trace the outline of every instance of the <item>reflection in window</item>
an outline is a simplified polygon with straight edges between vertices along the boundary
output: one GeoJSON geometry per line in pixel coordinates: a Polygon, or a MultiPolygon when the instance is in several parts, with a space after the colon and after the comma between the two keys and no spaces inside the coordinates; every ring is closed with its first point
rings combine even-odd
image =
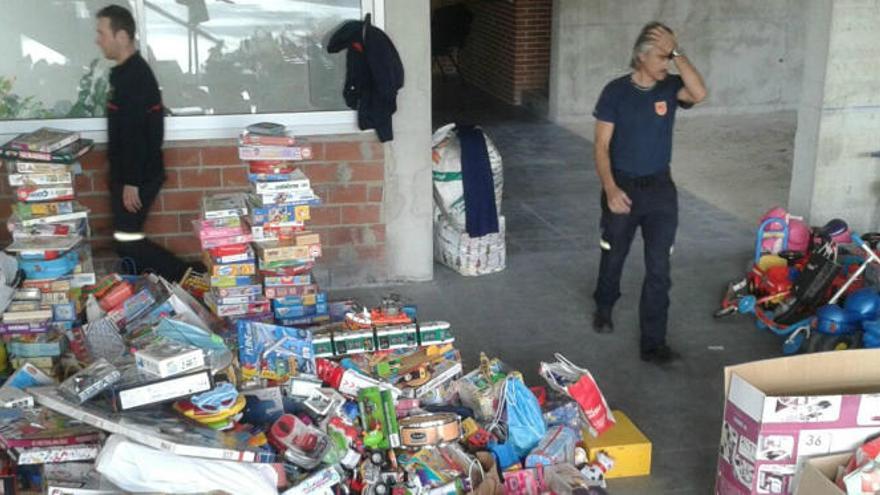
{"type": "Polygon", "coordinates": [[[104,61],[95,43],[95,13],[109,2],[102,0],[0,0],[3,14],[0,18],[0,120],[44,118],[102,117],[106,100],[107,80],[110,63],[104,61]]]}
{"type": "MultiPolygon", "coordinates": [[[[156,72],[166,105],[175,115],[263,113],[346,110],[341,94],[345,72],[344,54],[329,55],[325,48],[330,35],[343,20],[361,17],[361,0],[112,0],[137,12],[142,3],[145,19],[137,19],[142,53],[156,72]]],[[[102,117],[104,113],[110,62],[104,61],[95,43],[95,14],[111,0],[0,0],[0,120],[51,118],[102,117]]]]}
{"type": "Polygon", "coordinates": [[[176,115],[262,113],[346,109],[341,94],[345,70],[344,54],[328,55],[325,47],[331,33],[344,20],[360,17],[361,0],[145,0],[147,56],[160,82],[166,106],[176,115]]]}

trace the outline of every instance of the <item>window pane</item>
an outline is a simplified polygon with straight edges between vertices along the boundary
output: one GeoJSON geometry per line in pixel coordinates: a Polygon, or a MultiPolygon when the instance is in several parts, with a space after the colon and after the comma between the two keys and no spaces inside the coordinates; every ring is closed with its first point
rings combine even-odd
{"type": "Polygon", "coordinates": [[[0,0],[0,120],[43,118],[63,118],[103,116],[108,73],[111,63],[104,60],[95,42],[95,13],[109,2],[103,0],[0,0]]]}
{"type": "Polygon", "coordinates": [[[162,88],[165,105],[176,115],[263,113],[346,109],[341,93],[345,74],[345,53],[330,55],[326,52],[327,39],[342,21],[361,17],[361,0],[145,0],[147,50],[142,50],[154,69],[162,88]]]}

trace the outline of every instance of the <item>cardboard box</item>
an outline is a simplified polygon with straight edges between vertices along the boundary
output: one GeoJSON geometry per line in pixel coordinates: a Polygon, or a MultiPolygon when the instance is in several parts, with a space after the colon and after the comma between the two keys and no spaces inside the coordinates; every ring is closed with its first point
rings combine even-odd
{"type": "Polygon", "coordinates": [[[115,385],[111,391],[112,403],[116,411],[125,411],[145,406],[167,402],[210,390],[213,386],[210,371],[203,369],[163,378],[153,377],[147,374],[139,374],[129,375],[120,383],[115,385]]]}
{"type": "Polygon", "coordinates": [[[258,256],[262,262],[268,263],[293,259],[312,259],[321,255],[320,234],[304,233],[294,237],[293,239],[282,241],[272,241],[265,243],[257,244],[256,248],[258,256]]]}
{"type": "Polygon", "coordinates": [[[880,370],[876,364],[880,358],[880,350],[868,349],[842,352],[818,353],[753,362],[725,368],[726,401],[724,412],[715,491],[717,495],[764,494],[786,494],[792,492],[794,475],[807,458],[854,451],[866,438],[880,431],[880,370]]]}
{"type": "Polygon", "coordinates": [[[796,495],[846,495],[844,491],[837,487],[833,480],[836,476],[838,468],[846,463],[853,454],[850,453],[821,457],[813,458],[806,461],[800,474],[800,478],[794,493],[796,495]]]}
{"type": "Polygon", "coordinates": [[[101,448],[100,444],[94,443],[92,444],[86,444],[42,447],[13,449],[9,452],[16,461],[18,465],[25,465],[55,463],[91,460],[96,459],[101,448]]]}
{"type": "MultiPolygon", "coordinates": [[[[124,415],[114,414],[101,407],[89,403],[78,405],[71,402],[59,395],[56,386],[32,388],[28,390],[40,404],[71,418],[79,420],[108,432],[121,434],[136,442],[164,451],[179,455],[240,462],[275,462],[275,455],[251,447],[248,443],[250,436],[213,430],[192,423],[176,413],[159,409],[128,412],[124,415]]],[[[209,372],[205,370],[204,375],[210,376],[209,372]]]]}
{"type": "Polygon", "coordinates": [[[205,364],[204,353],[203,349],[169,340],[162,340],[154,342],[148,346],[134,351],[136,367],[141,370],[161,378],[177,375],[201,367],[205,364]]]}
{"type": "Polygon", "coordinates": [[[614,460],[614,465],[604,476],[609,479],[649,475],[651,471],[652,453],[652,445],[650,441],[623,412],[616,410],[612,412],[616,420],[616,424],[597,438],[592,436],[585,429],[583,433],[583,443],[591,461],[595,461],[599,452],[603,452],[614,460]]]}

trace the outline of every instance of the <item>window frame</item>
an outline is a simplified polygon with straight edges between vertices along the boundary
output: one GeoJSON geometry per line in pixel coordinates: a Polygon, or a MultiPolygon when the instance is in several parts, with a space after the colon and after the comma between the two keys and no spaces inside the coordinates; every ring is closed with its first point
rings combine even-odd
{"type": "MultiPolygon", "coordinates": [[[[285,124],[292,133],[302,135],[319,135],[353,133],[361,132],[357,125],[357,116],[354,110],[339,110],[337,111],[323,111],[247,114],[172,116],[165,117],[165,141],[182,141],[235,138],[243,127],[256,122],[269,121],[285,124]]],[[[102,117],[85,118],[33,119],[0,121],[0,142],[5,142],[19,134],[32,131],[40,127],[47,126],[57,127],[80,132],[82,136],[103,144],[107,141],[106,118],[102,117]]],[[[371,14],[373,25],[384,29],[385,20],[384,0],[361,0],[362,15],[371,14]]],[[[144,0],[133,0],[135,4],[135,14],[139,27],[145,17],[145,9],[144,0]]],[[[142,39],[146,41],[145,30],[142,39]]]]}

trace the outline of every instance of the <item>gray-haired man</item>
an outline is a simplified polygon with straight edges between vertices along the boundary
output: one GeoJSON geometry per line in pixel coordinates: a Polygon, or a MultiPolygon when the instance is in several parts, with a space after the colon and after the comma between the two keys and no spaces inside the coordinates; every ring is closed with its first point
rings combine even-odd
{"type": "Polygon", "coordinates": [[[596,302],[593,325],[597,332],[610,332],[613,328],[611,314],[613,306],[620,296],[620,280],[624,263],[636,231],[640,226],[644,240],[646,272],[640,302],[641,360],[663,363],[674,359],[676,355],[665,342],[670,288],[670,252],[674,242],[678,218],[677,192],[670,173],[673,126],[677,107],[687,108],[705,99],[707,91],[700,75],[679,48],[674,32],[662,23],[653,22],[645,25],[634,44],[631,62],[632,72],[607,84],[596,105],[595,152],[596,169],[602,184],[601,260],[594,298],[596,302]],[[673,62],[681,75],[668,75],[669,62],[673,62]]]}

